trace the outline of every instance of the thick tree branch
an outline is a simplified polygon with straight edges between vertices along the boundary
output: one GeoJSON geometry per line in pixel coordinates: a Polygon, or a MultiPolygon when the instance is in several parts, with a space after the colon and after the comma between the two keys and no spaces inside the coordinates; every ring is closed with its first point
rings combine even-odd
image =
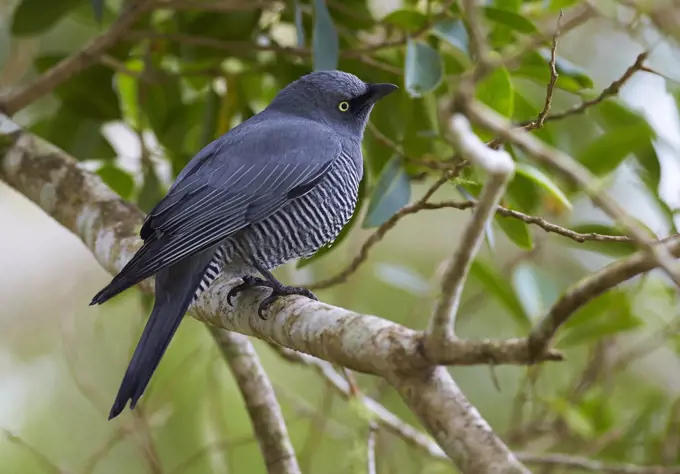
{"type": "Polygon", "coordinates": [[[219,329],[211,326],[210,331],[229,366],[243,395],[246,406],[253,424],[253,430],[260,446],[268,473],[273,474],[300,474],[300,470],[274,390],[265,371],[261,364],[253,346],[247,336],[232,332],[219,329]]]}
{"type": "MultiPolygon", "coordinates": [[[[457,461],[462,472],[487,472],[483,466],[487,464],[500,472],[525,472],[508,449],[489,429],[487,424],[470,405],[443,367],[433,368],[434,363],[480,363],[494,360],[499,363],[527,361],[528,347],[525,341],[453,341],[442,350],[443,360],[434,362],[427,359],[421,351],[422,334],[386,320],[356,313],[300,297],[283,298],[273,306],[268,321],[261,320],[256,312],[259,292],[250,291],[240,294],[235,309],[227,304],[226,296],[233,283],[219,279],[197,302],[190,314],[217,327],[250,335],[328,360],[354,370],[382,375],[391,381],[437,440],[450,458],[457,461]]],[[[75,160],[30,134],[15,130],[14,134],[0,136],[1,157],[0,177],[81,238],[103,267],[112,273],[120,270],[139,245],[137,230],[143,216],[135,207],[119,198],[94,175],[81,168],[75,160]]],[[[0,119],[0,130],[6,130],[10,121],[0,119]]],[[[561,357],[558,353],[548,353],[546,359],[555,360],[561,357]]]]}
{"type": "Polygon", "coordinates": [[[0,111],[11,116],[28,105],[51,91],[74,75],[85,69],[92,64],[98,61],[101,54],[116,43],[128,30],[145,10],[152,4],[154,0],[137,0],[127,3],[119,18],[106,32],[95,38],[84,48],[72,54],[41,75],[34,81],[11,93],[0,97],[0,111]]]}

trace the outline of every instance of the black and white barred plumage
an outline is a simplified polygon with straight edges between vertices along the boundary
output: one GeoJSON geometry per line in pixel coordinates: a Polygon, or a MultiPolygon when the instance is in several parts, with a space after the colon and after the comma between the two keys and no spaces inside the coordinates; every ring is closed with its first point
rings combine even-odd
{"type": "MultiPolygon", "coordinates": [[[[397,88],[390,84],[369,84],[350,74],[334,71],[320,71],[305,76],[280,91],[268,107],[203,148],[180,173],[167,194],[148,215],[140,231],[144,244],[113,280],[93,298],[92,304],[102,303],[140,281],[155,275],[155,304],[124,377],[109,416],[116,417],[130,400],[132,409],[141,396],[189,306],[222,274],[229,278],[242,277],[244,282],[239,291],[250,286],[266,286],[272,291],[257,307],[260,318],[277,297],[296,294],[316,298],[309,290],[284,285],[269,271],[290,260],[310,256],[320,248],[333,242],[354,212],[363,171],[361,143],[370,112],[375,102],[397,88]]],[[[239,292],[233,288],[226,299],[239,292]]]]}

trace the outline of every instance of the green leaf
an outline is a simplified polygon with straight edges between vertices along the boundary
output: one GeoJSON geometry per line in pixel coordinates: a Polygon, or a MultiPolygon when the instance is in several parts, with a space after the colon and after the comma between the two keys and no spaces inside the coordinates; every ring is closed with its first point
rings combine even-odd
{"type": "Polygon", "coordinates": [[[425,43],[414,39],[409,39],[407,45],[405,65],[405,88],[412,97],[420,97],[436,88],[442,79],[443,73],[443,68],[442,61],[437,51],[425,43]]]}
{"type": "Polygon", "coordinates": [[[523,163],[517,163],[516,168],[516,175],[521,175],[535,183],[551,196],[561,203],[564,208],[572,210],[572,206],[570,201],[561,189],[554,183],[550,177],[537,168],[529,164],[523,163]]]}
{"type": "Polygon", "coordinates": [[[653,133],[646,124],[637,124],[617,128],[607,131],[588,144],[578,155],[578,160],[591,171],[598,176],[603,176],[614,170],[631,154],[639,151],[649,145],[653,133]]]}
{"type": "Polygon", "coordinates": [[[104,160],[116,158],[116,153],[106,138],[102,135],[101,130],[104,123],[84,116],[77,110],[72,110],[68,105],[64,105],[52,116],[34,124],[30,128],[32,132],[40,136],[79,160],[104,160]]]}
{"type": "Polygon", "coordinates": [[[491,21],[519,32],[528,34],[532,34],[538,32],[535,26],[531,21],[520,15],[506,9],[490,7],[484,7],[483,11],[486,18],[491,21]]]}
{"type": "Polygon", "coordinates": [[[522,0],[494,0],[493,3],[497,8],[517,13],[520,11],[522,4],[522,0]]]}
{"type": "Polygon", "coordinates": [[[362,179],[360,182],[358,192],[358,199],[355,210],[347,224],[342,229],[336,238],[334,242],[321,248],[310,257],[299,260],[296,266],[299,269],[305,267],[331,252],[334,249],[338,247],[340,243],[344,241],[351,231],[355,226],[366,198],[366,179],[362,179]]]}
{"type": "Polygon", "coordinates": [[[206,94],[206,101],[199,141],[199,147],[203,147],[215,139],[217,134],[217,127],[220,109],[220,97],[211,86],[206,94]]]}
{"type": "Polygon", "coordinates": [[[339,46],[337,33],[331,17],[326,6],[325,0],[315,0],[315,18],[313,34],[313,67],[315,71],[337,69],[339,53],[339,46]]]}
{"type": "Polygon", "coordinates": [[[529,250],[533,248],[533,241],[528,226],[525,222],[514,218],[510,218],[497,215],[494,219],[499,226],[504,232],[509,239],[519,247],[523,249],[529,250]]]}
{"type": "MultiPolygon", "coordinates": [[[[406,155],[412,157],[420,157],[433,151],[434,141],[428,134],[437,133],[436,104],[436,100],[434,96],[430,95],[420,98],[411,98],[404,94],[400,110],[403,127],[403,131],[402,144],[406,155]]],[[[388,112],[394,114],[394,111],[388,109],[388,112]]]]}
{"type": "Polygon", "coordinates": [[[148,121],[149,125],[163,145],[167,148],[172,149],[177,145],[164,142],[166,138],[185,140],[184,136],[179,136],[169,133],[169,130],[183,119],[186,115],[182,101],[182,93],[179,82],[174,80],[164,80],[164,81],[151,87],[144,87],[140,94],[140,100],[142,109],[148,121]]]}
{"type": "Polygon", "coordinates": [[[447,42],[454,47],[468,54],[469,54],[469,40],[465,26],[461,20],[444,19],[435,24],[432,29],[432,33],[443,40],[447,42]]]}
{"type": "Polygon", "coordinates": [[[112,164],[106,164],[98,169],[97,173],[107,185],[113,189],[116,193],[124,199],[130,199],[135,186],[134,180],[131,175],[112,164]]]}
{"type": "Polygon", "coordinates": [[[144,180],[137,199],[137,203],[142,210],[147,213],[151,211],[155,205],[159,202],[163,195],[162,187],[152,163],[148,162],[143,164],[143,170],[144,180]]]}
{"type": "Polygon", "coordinates": [[[650,191],[660,210],[665,214],[667,222],[675,233],[673,213],[666,202],[662,199],[659,193],[659,188],[661,181],[661,168],[658,156],[653,142],[656,137],[655,131],[643,116],[627,107],[621,100],[615,98],[604,101],[592,109],[592,113],[596,116],[599,124],[606,130],[612,131],[620,127],[635,126],[649,129],[649,138],[648,143],[640,145],[639,149],[634,152],[636,160],[642,169],[639,174],[640,178],[650,191]]]}
{"type": "Polygon", "coordinates": [[[627,293],[622,291],[615,290],[603,294],[593,299],[580,308],[564,325],[559,334],[557,345],[564,348],[587,344],[600,340],[604,337],[631,330],[639,327],[644,323],[632,313],[627,293]]]}
{"type": "Polygon", "coordinates": [[[510,76],[506,68],[500,67],[495,70],[479,84],[476,93],[477,99],[484,103],[499,113],[506,117],[512,117],[514,106],[514,91],[510,76]]]}
{"type": "Polygon", "coordinates": [[[470,276],[478,281],[489,293],[494,298],[507,309],[510,315],[521,328],[527,330],[531,327],[531,322],[517,296],[506,278],[498,274],[496,270],[489,265],[478,259],[472,263],[470,271],[470,276]]]}
{"type": "Polygon", "coordinates": [[[413,33],[421,29],[427,25],[429,19],[425,15],[417,11],[405,9],[402,9],[393,11],[383,18],[383,22],[405,30],[410,33],[413,33]]]}
{"type": "Polygon", "coordinates": [[[546,308],[543,299],[540,282],[541,277],[531,263],[523,262],[516,267],[512,275],[512,284],[525,312],[529,318],[535,321],[539,319],[543,314],[546,308]]]}
{"type": "Polygon", "coordinates": [[[403,160],[400,156],[395,156],[387,163],[379,175],[378,180],[372,193],[367,213],[363,223],[363,228],[375,227],[380,226],[391,217],[401,208],[409,202],[411,191],[411,185],[408,175],[405,170],[403,160]]]}
{"type": "MultiPolygon", "coordinates": [[[[116,73],[114,77],[114,86],[119,102],[119,106],[122,112],[123,117],[126,123],[136,130],[140,129],[143,125],[140,123],[141,113],[138,98],[138,80],[130,75],[121,73],[116,73]]],[[[143,62],[139,59],[135,59],[127,62],[126,67],[133,71],[141,72],[143,69],[143,62]]]]}
{"type": "Polygon", "coordinates": [[[53,26],[65,16],[79,5],[80,0],[22,0],[14,11],[11,24],[11,34],[17,37],[38,35],[44,32],[53,26]]]}
{"type": "MultiPolygon", "coordinates": [[[[113,121],[121,118],[121,112],[119,106],[119,100],[113,87],[113,72],[103,65],[95,64],[72,77],[55,88],[54,92],[61,101],[63,105],[85,117],[101,121],[113,121]]],[[[60,55],[44,55],[35,59],[34,66],[40,74],[62,60],[66,56],[60,55]]]]}
{"type": "Polygon", "coordinates": [[[556,399],[552,400],[548,400],[547,403],[554,413],[559,414],[569,429],[578,435],[586,439],[589,439],[593,437],[595,433],[594,427],[591,421],[586,415],[578,406],[572,405],[569,401],[562,399],[556,399]]]}
{"type": "MultiPolygon", "coordinates": [[[[638,247],[632,242],[611,242],[587,241],[580,243],[566,238],[565,243],[576,248],[583,250],[591,251],[615,257],[621,257],[629,255],[637,251],[638,247]]],[[[595,223],[587,223],[570,227],[573,231],[586,234],[593,233],[603,235],[624,236],[625,234],[615,227],[603,224],[595,223]]]]}

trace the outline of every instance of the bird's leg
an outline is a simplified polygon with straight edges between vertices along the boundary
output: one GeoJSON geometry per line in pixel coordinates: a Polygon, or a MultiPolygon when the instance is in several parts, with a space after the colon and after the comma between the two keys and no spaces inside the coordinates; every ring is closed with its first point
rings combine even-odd
{"type": "Polygon", "coordinates": [[[243,283],[236,286],[231,289],[227,295],[227,301],[230,306],[234,306],[232,299],[236,296],[241,292],[249,288],[257,287],[262,286],[269,287],[269,282],[261,278],[258,278],[251,275],[246,275],[242,277],[243,283]]]}
{"type": "Polygon", "coordinates": [[[260,286],[266,286],[272,289],[271,294],[262,301],[258,309],[258,315],[263,319],[267,319],[264,313],[279,297],[290,295],[300,295],[315,300],[319,299],[309,290],[302,287],[288,286],[283,284],[276,279],[272,273],[262,266],[256,264],[255,267],[265,278],[267,285],[257,285],[260,286]]]}

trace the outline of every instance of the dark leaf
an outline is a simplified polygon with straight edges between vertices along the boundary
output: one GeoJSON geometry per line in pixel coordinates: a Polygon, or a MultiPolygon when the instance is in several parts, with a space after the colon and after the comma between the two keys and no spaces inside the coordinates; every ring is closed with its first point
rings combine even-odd
{"type": "Polygon", "coordinates": [[[122,170],[113,164],[106,164],[97,170],[97,173],[107,185],[113,189],[116,193],[124,199],[130,199],[135,186],[133,177],[128,173],[122,170]]]}
{"type": "Polygon", "coordinates": [[[410,33],[413,33],[421,29],[427,25],[428,19],[426,15],[414,10],[402,9],[393,11],[383,18],[382,22],[405,30],[410,33]]]}
{"type": "MultiPolygon", "coordinates": [[[[121,112],[119,106],[119,100],[113,87],[113,72],[108,68],[98,64],[94,64],[55,88],[54,92],[64,105],[73,111],[85,117],[101,121],[113,121],[121,118],[121,112]]],[[[62,60],[65,56],[59,55],[45,55],[35,59],[34,64],[40,74],[62,60]]]]}
{"type": "Polygon", "coordinates": [[[144,180],[137,199],[137,203],[142,210],[146,213],[150,212],[153,207],[158,203],[163,196],[163,192],[161,184],[152,163],[148,162],[143,163],[143,174],[144,180]]]}
{"type": "Polygon", "coordinates": [[[41,34],[53,26],[65,16],[79,5],[80,0],[22,0],[15,9],[13,15],[11,25],[11,34],[18,37],[25,36],[29,36],[41,34]]]}
{"type": "Polygon", "coordinates": [[[507,9],[488,7],[484,7],[483,11],[486,18],[491,21],[519,32],[527,34],[531,34],[536,33],[537,30],[534,24],[529,20],[522,16],[507,9]]]}
{"type": "Polygon", "coordinates": [[[42,121],[36,123],[31,127],[31,131],[80,160],[101,160],[112,159],[116,157],[116,153],[108,141],[101,133],[103,122],[86,117],[64,105],[58,110],[56,114],[42,121]]]}
{"type": "Polygon", "coordinates": [[[366,216],[363,223],[364,228],[380,226],[391,217],[401,208],[409,202],[411,190],[411,183],[404,167],[403,159],[399,156],[395,156],[384,167],[372,192],[369,205],[366,216]]]}
{"type": "Polygon", "coordinates": [[[568,198],[553,180],[539,169],[529,164],[523,163],[518,163],[516,167],[516,175],[521,175],[536,184],[563,206],[566,209],[571,209],[572,207],[571,203],[568,198]]]}
{"type": "Polygon", "coordinates": [[[425,43],[417,40],[409,39],[406,52],[405,69],[405,87],[409,94],[414,97],[420,97],[436,88],[439,84],[442,78],[443,72],[442,61],[437,51],[425,43]]]}
{"type": "Polygon", "coordinates": [[[327,8],[325,0],[315,0],[315,16],[313,38],[313,66],[315,71],[324,70],[333,70],[337,68],[339,53],[339,46],[337,33],[333,21],[327,8]]]}
{"type": "Polygon", "coordinates": [[[432,33],[447,42],[454,47],[468,54],[469,54],[469,39],[464,25],[461,20],[444,19],[436,23],[432,29],[432,33]]]}
{"type": "Polygon", "coordinates": [[[470,277],[476,279],[488,292],[488,294],[502,304],[521,329],[528,330],[530,327],[531,321],[525,312],[521,303],[512,288],[508,279],[498,274],[496,270],[491,266],[477,259],[472,263],[470,271],[470,277]]]}
{"type": "Polygon", "coordinates": [[[478,100],[484,103],[499,113],[506,117],[512,117],[514,106],[514,90],[509,73],[506,68],[500,67],[485,78],[478,86],[476,94],[478,100]]]}
{"type": "Polygon", "coordinates": [[[530,231],[526,223],[518,219],[500,216],[493,218],[509,239],[522,249],[529,250],[533,248],[533,243],[530,231]]]}
{"type": "Polygon", "coordinates": [[[562,330],[559,334],[557,345],[561,347],[572,347],[578,345],[591,343],[592,341],[601,340],[603,337],[637,328],[643,324],[631,311],[630,304],[626,292],[615,290],[603,294],[593,299],[580,308],[564,325],[562,330]]]}
{"type": "Polygon", "coordinates": [[[648,146],[652,137],[650,127],[645,123],[616,128],[607,131],[588,144],[578,155],[578,160],[593,173],[599,176],[606,175],[614,170],[629,156],[648,146]]]}

